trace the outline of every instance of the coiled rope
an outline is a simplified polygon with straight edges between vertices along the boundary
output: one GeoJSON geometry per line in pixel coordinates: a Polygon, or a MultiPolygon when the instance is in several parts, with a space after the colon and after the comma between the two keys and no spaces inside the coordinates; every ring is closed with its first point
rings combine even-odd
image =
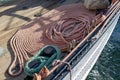
{"type": "MultiPolygon", "coordinates": [[[[100,30],[100,33],[107,24],[110,20],[120,8],[120,1],[118,0],[113,4],[113,5],[108,11],[107,16],[106,14],[106,18],[103,22],[102,20],[102,23],[100,23],[87,35],[75,48],[62,60],[63,62],[67,60],[78,48],[80,46],[81,46],[82,43],[89,38],[92,33],[99,27],[100,27],[100,26],[104,21],[104,24],[100,30]],[[110,12],[110,10],[111,10],[111,11],[110,12]]],[[[49,75],[56,69],[62,64],[60,64],[56,66],[49,72],[49,75]]],[[[99,31],[98,34],[100,34],[99,31]]]]}
{"type": "Polygon", "coordinates": [[[46,14],[42,16],[41,17],[36,19],[28,24],[24,26],[12,37],[10,41],[10,45],[12,49],[14,56],[13,60],[8,69],[8,73],[12,76],[17,76],[22,72],[24,65],[25,62],[29,60],[29,55],[32,56],[41,48],[46,45],[51,45],[51,44],[56,46],[60,48],[61,50],[68,47],[69,43],[74,39],[79,42],[83,40],[86,35],[91,31],[92,27],[90,27],[92,23],[92,21],[95,17],[96,11],[90,11],[86,9],[83,5],[84,4],[79,3],[78,4],[74,4],[66,5],[60,7],[52,10],[46,14]],[[17,65],[19,69],[17,71],[16,69],[17,65]]]}
{"type": "Polygon", "coordinates": [[[90,29],[89,30],[90,26],[91,22],[90,23],[89,17],[84,15],[80,15],[79,17],[73,18],[66,18],[59,21],[58,20],[58,24],[54,24],[50,27],[47,29],[46,30],[46,34],[47,38],[53,42],[53,43],[64,44],[69,44],[71,40],[76,39],[74,40],[80,41],[89,33],[90,29]]]}
{"type": "MultiPolygon", "coordinates": [[[[101,32],[107,23],[108,21],[109,23],[109,21],[113,16],[116,12],[116,10],[117,12],[120,7],[119,4],[120,6],[120,2],[116,2],[113,6],[112,8],[114,9],[110,9],[113,11],[110,11],[108,15],[106,15],[108,16],[104,18],[104,17],[102,18],[107,19],[105,23],[104,23],[102,27],[98,33],[100,36],[101,34],[101,32]],[[116,5],[118,6],[115,6],[116,5]]],[[[55,61],[54,64],[55,65],[59,63],[62,63],[63,65],[63,63],[67,64],[70,70],[70,80],[72,80],[71,66],[70,65],[68,62],[62,62],[66,60],[65,59],[68,59],[66,58],[61,61],[59,60],[57,60],[55,61]]],[[[40,75],[36,75],[36,80],[40,80],[41,80],[40,76],[41,77],[40,75]],[[40,79],[38,79],[38,78],[39,78],[40,79]]],[[[59,65],[54,68],[54,69],[61,65],[61,64],[59,64],[59,65]]],[[[53,70],[51,72],[47,72],[50,74],[53,70]]],[[[71,52],[72,53],[74,50],[71,52]]],[[[98,17],[98,16],[97,15],[97,17],[98,17]]],[[[47,75],[48,75],[48,74],[47,73],[47,75]]]]}

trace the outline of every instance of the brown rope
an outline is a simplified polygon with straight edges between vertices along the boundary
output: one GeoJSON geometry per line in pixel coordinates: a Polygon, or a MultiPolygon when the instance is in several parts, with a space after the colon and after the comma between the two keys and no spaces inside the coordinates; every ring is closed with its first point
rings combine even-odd
{"type": "MultiPolygon", "coordinates": [[[[113,8],[111,12],[109,12],[109,13],[106,18],[108,19],[106,21],[100,30],[99,33],[99,35],[105,26],[113,16],[116,12],[117,11],[120,9],[120,5],[119,7],[120,3],[119,1],[117,2],[115,2],[117,3],[113,5],[117,5],[111,8],[113,8]]],[[[56,68],[62,64],[65,63],[63,64],[67,64],[70,70],[70,80],[72,80],[72,74],[71,70],[72,72],[70,64],[67,62],[62,62],[66,60],[65,59],[68,59],[66,58],[61,61],[59,60],[57,60],[55,61],[53,65],[57,66],[56,67],[55,66],[53,70],[51,70],[51,72],[48,73],[51,74],[52,71],[56,68]]],[[[70,53],[72,54],[72,53],[74,50],[70,53]]],[[[81,41],[80,45],[82,43],[81,41]]],[[[40,76],[35,76],[38,77],[40,76]]],[[[38,80],[40,79],[35,79],[38,80]]],[[[99,25],[100,25],[100,24],[99,23],[99,25]]],[[[93,31],[94,31],[94,30],[93,29],[93,31]]],[[[91,33],[92,33],[92,32],[91,31],[91,33]]],[[[89,36],[89,35],[88,34],[88,36],[89,36]]]]}
{"type": "MultiPolygon", "coordinates": [[[[62,61],[64,62],[65,61],[78,49],[79,46],[81,46],[82,43],[86,40],[87,40],[90,35],[92,34],[97,28],[100,27],[101,24],[102,24],[103,21],[97,25],[62,61]]],[[[115,8],[116,9],[110,12],[110,14],[106,16],[106,19],[109,19],[104,23],[107,24],[112,16],[120,9],[120,2],[118,1],[116,3],[118,4],[115,7],[112,7],[113,10],[115,8]],[[117,6],[117,8],[116,7],[117,6]],[[112,13],[112,15],[111,14],[112,13]],[[111,17],[110,17],[111,16],[111,17]],[[110,17],[110,18],[109,17],[110,17]]],[[[61,64],[60,64],[54,67],[52,70],[51,69],[49,74],[51,74],[55,69],[57,69],[61,64]]]]}
{"type": "MultiPolygon", "coordinates": [[[[74,39],[80,41],[82,41],[85,36],[90,32],[91,28],[90,26],[93,19],[94,19],[96,12],[94,11],[90,11],[86,9],[83,5],[84,4],[79,3],[78,4],[74,4],[66,5],[60,7],[52,10],[46,14],[40,17],[41,18],[36,18],[35,20],[24,26],[12,37],[10,41],[10,45],[13,51],[14,57],[13,61],[9,68],[8,69],[8,73],[12,76],[16,76],[20,74],[21,73],[24,66],[25,61],[29,60],[29,55],[33,55],[41,48],[46,45],[51,45],[51,44],[59,47],[61,50],[68,47],[69,42],[70,42],[74,39]],[[19,69],[19,70],[15,72],[13,72],[13,70],[16,66],[18,63],[19,69]]],[[[69,55],[68,55],[64,60],[67,58],[68,58],[69,55]]]]}
{"type": "Polygon", "coordinates": [[[80,15],[79,17],[73,18],[66,18],[62,20],[58,21],[58,24],[54,24],[50,27],[47,29],[46,30],[46,37],[54,43],[63,44],[67,44],[67,46],[70,42],[70,41],[74,39],[78,41],[82,41],[80,40],[83,39],[86,35],[86,34],[90,33],[87,31],[89,31],[90,25],[91,24],[89,20],[89,19],[88,15],[87,17],[84,15],[80,15]]]}

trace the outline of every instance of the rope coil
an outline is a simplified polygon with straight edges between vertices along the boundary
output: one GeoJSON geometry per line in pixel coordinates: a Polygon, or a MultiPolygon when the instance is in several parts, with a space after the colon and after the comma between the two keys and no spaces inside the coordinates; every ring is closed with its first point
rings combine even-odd
{"type": "Polygon", "coordinates": [[[90,27],[92,23],[91,23],[94,18],[95,18],[96,12],[97,11],[90,11],[86,9],[83,5],[84,4],[78,3],[80,4],[75,4],[65,5],[55,9],[51,11],[37,19],[31,22],[23,27],[12,37],[10,41],[10,45],[13,51],[14,57],[13,61],[8,69],[8,73],[12,76],[18,76],[22,72],[24,65],[25,62],[29,60],[29,55],[33,55],[32,56],[36,54],[36,52],[44,46],[47,45],[54,45],[58,47],[62,50],[62,49],[67,48],[70,42],[74,39],[79,42],[83,40],[87,35],[90,31],[91,32],[92,27],[90,27]],[[18,64],[20,69],[15,73],[14,74],[13,70],[16,66],[16,64],[18,64]],[[74,35],[75,34],[77,35],[74,35]]]}
{"type": "Polygon", "coordinates": [[[61,20],[57,22],[57,25],[56,23],[51,26],[47,29],[46,30],[46,37],[54,43],[63,44],[70,44],[68,43],[74,39],[78,41],[80,41],[89,33],[90,29],[91,21],[90,23],[89,17],[85,15],[80,15],[82,16],[78,16],[77,18],[66,18],[61,20]]]}

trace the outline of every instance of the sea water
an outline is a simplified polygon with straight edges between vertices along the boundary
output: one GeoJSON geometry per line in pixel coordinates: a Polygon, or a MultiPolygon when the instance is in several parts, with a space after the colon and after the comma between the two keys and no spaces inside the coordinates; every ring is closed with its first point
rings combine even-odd
{"type": "Polygon", "coordinates": [[[120,17],[119,19],[115,29],[114,30],[110,38],[103,51],[101,55],[93,68],[89,74],[86,80],[120,80],[120,17]]]}

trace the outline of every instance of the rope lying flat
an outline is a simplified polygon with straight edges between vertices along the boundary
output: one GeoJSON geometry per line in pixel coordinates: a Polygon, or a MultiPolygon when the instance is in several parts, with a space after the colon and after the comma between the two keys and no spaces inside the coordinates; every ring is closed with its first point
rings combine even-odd
{"type": "Polygon", "coordinates": [[[29,60],[29,55],[33,55],[41,48],[46,45],[51,45],[51,44],[59,47],[61,50],[69,46],[67,45],[74,39],[80,41],[89,33],[91,29],[90,24],[91,26],[91,22],[95,16],[96,12],[94,11],[90,11],[86,9],[83,5],[79,3],[80,4],[73,4],[62,6],[58,8],[52,10],[46,14],[42,16],[41,17],[36,19],[28,24],[24,26],[12,37],[10,41],[10,45],[14,54],[14,58],[13,61],[8,70],[8,73],[12,76],[16,76],[20,74],[21,73],[24,66],[24,63],[29,60]],[[14,72],[13,72],[16,66],[19,66],[19,70],[14,72]]]}

